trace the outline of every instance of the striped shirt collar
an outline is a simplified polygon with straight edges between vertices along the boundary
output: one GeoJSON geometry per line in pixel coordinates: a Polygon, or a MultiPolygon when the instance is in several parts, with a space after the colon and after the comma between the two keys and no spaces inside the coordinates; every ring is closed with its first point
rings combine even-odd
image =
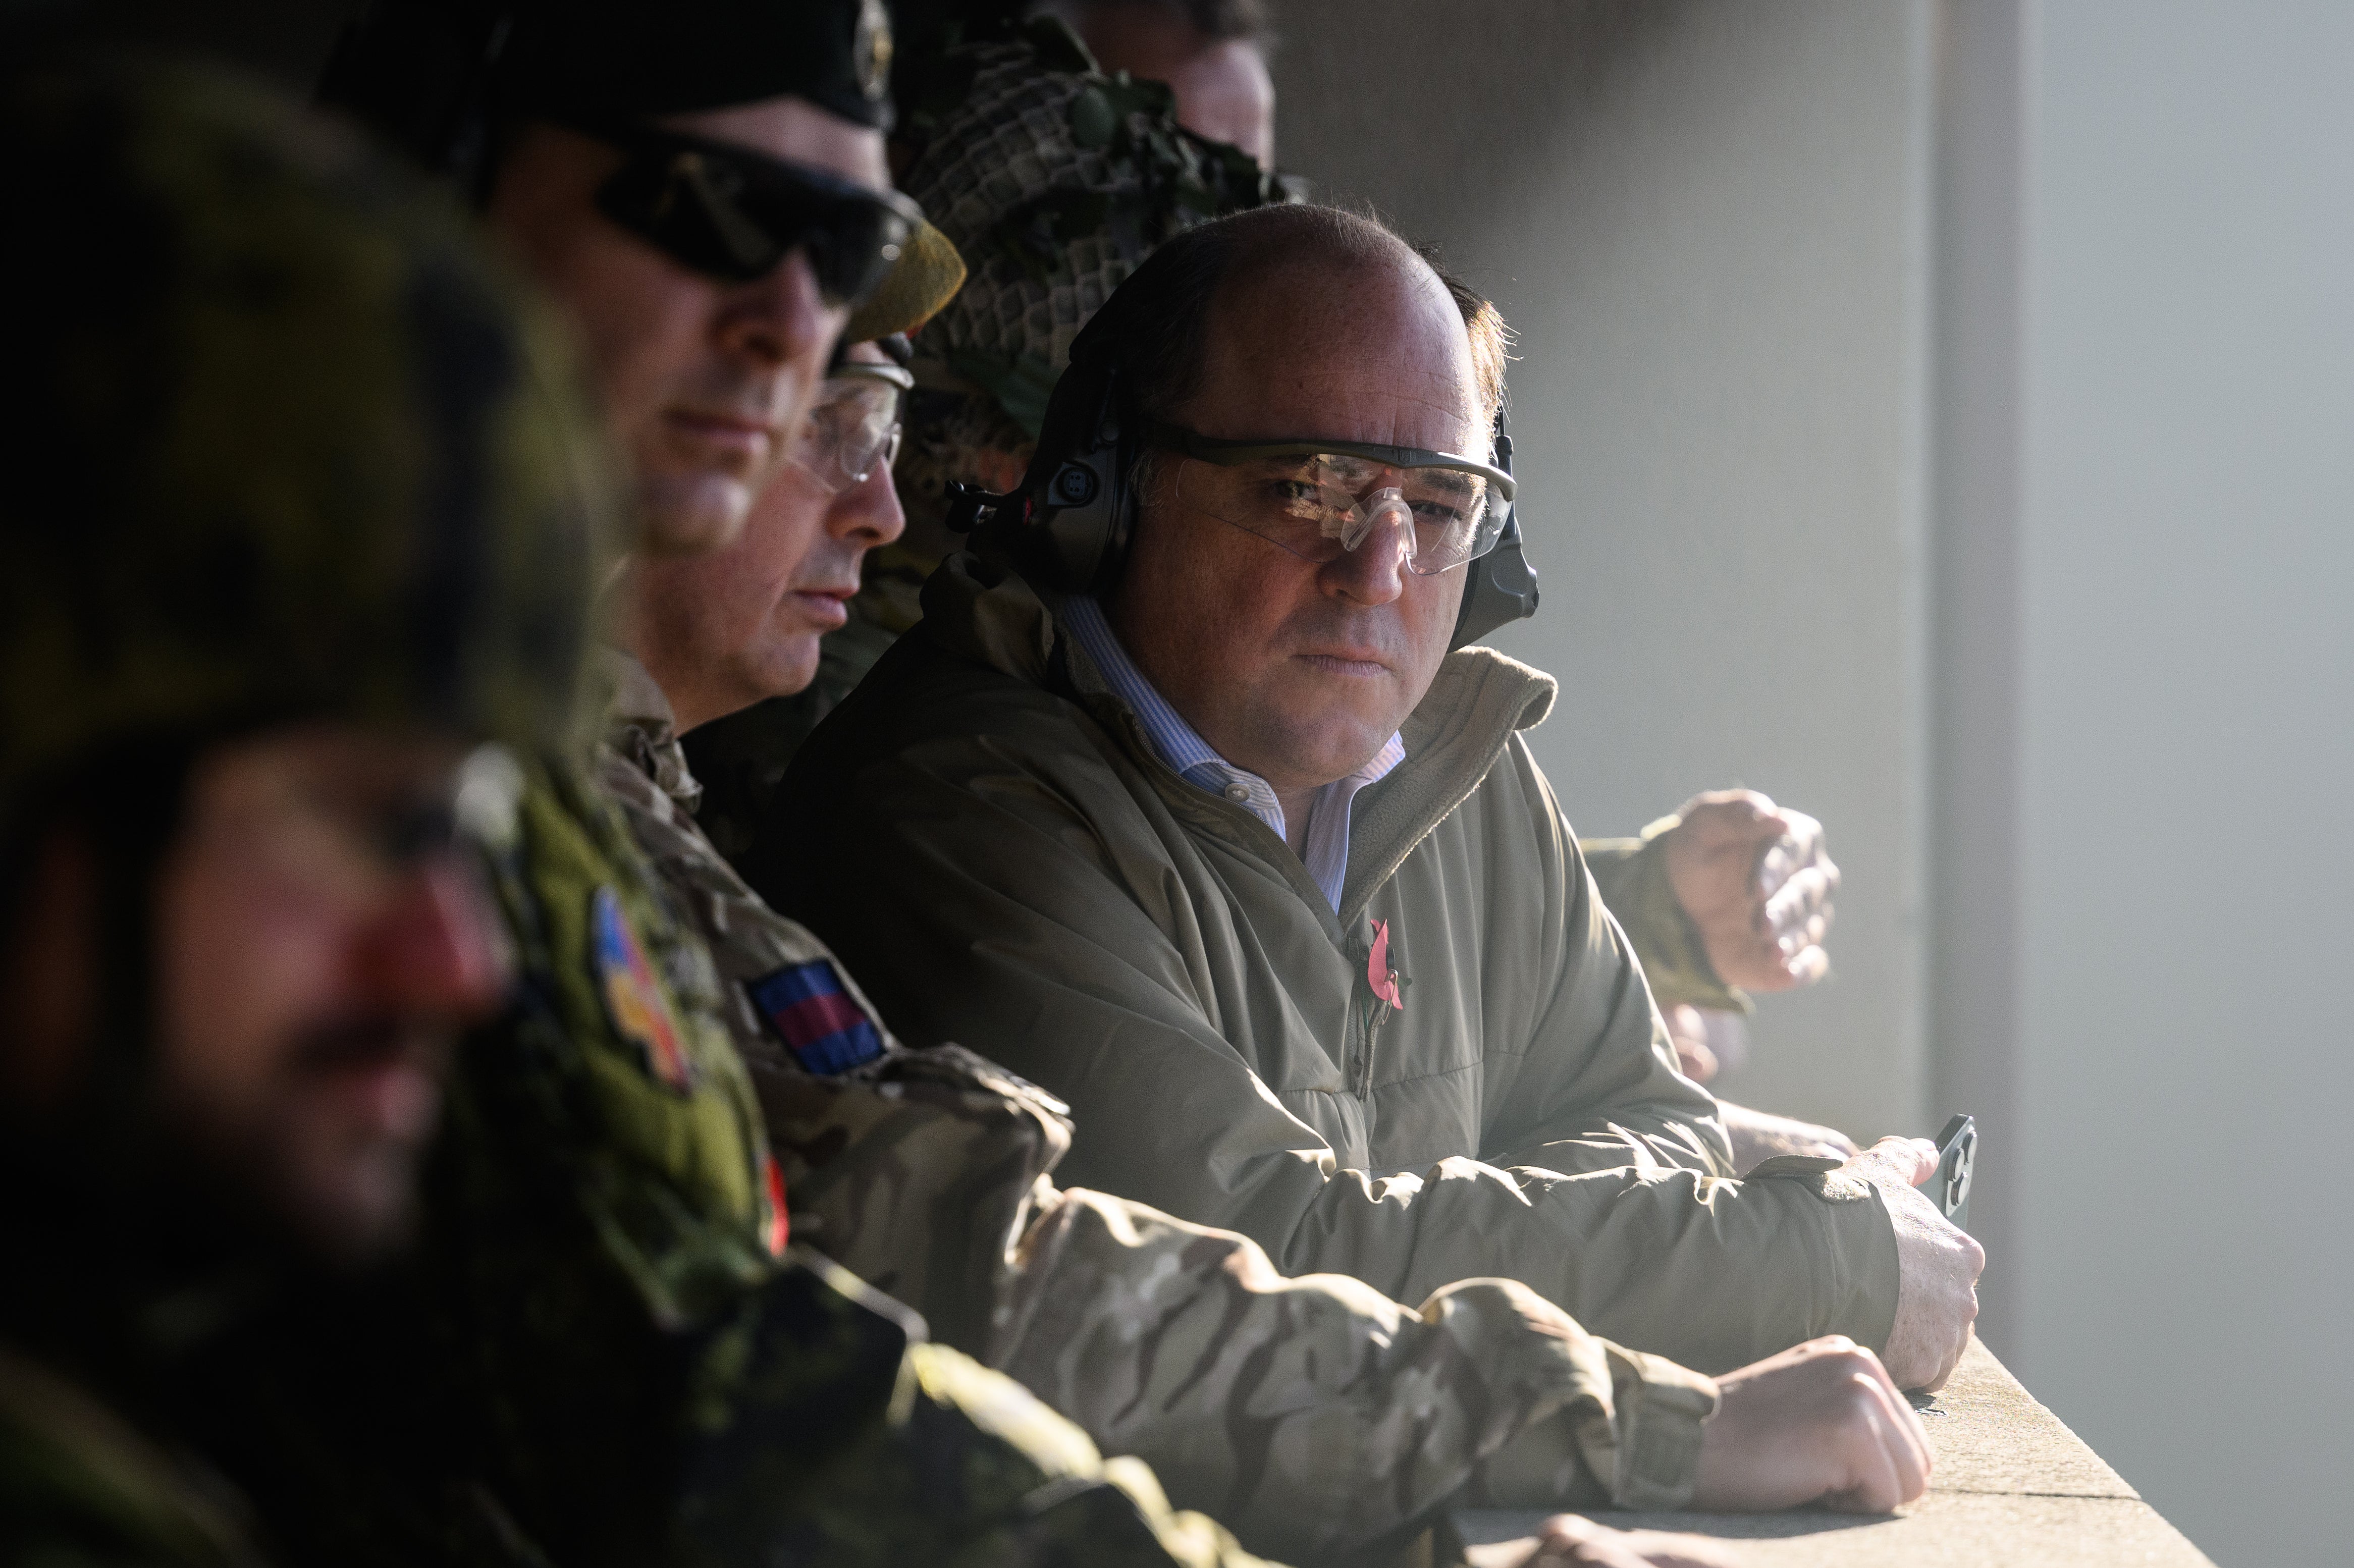
{"type": "MultiPolygon", "coordinates": [[[[1099,603],[1090,596],[1074,595],[1063,601],[1061,617],[1113,690],[1134,711],[1159,756],[1182,779],[1249,811],[1281,838],[1288,838],[1284,811],[1271,786],[1260,776],[1228,763],[1211,747],[1139,670],[1110,627],[1099,603]]],[[[1317,790],[1310,801],[1302,861],[1311,878],[1337,912],[1345,882],[1353,800],[1361,789],[1386,776],[1405,759],[1402,737],[1394,733],[1365,767],[1317,790]]]]}

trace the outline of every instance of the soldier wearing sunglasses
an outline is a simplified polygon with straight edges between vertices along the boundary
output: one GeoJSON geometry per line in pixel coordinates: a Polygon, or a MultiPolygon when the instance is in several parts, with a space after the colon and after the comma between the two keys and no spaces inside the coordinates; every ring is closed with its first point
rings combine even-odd
{"type": "Polygon", "coordinates": [[[1638,963],[1599,899],[1557,801],[1521,734],[1553,705],[1553,681],[1487,649],[1450,649],[1469,560],[1492,545],[1510,491],[1487,441],[1501,389],[1501,322],[1375,224],[1327,209],[1283,206],[1226,217],[1168,240],[1110,299],[1073,348],[1071,376],[1097,377],[1126,486],[1124,560],[1074,582],[1076,545],[1030,538],[1102,485],[1066,450],[1041,450],[1022,512],[927,585],[925,621],[798,757],[766,821],[828,824],[828,832],[766,834],[748,861],[751,884],[834,948],[905,1037],[959,1040],[1071,1103],[1077,1132],[1061,1177],[1252,1237],[1287,1274],[1346,1273],[1407,1301],[1463,1277],[1515,1277],[1614,1340],[1715,1372],[1834,1332],[1882,1351],[1902,1387],[1941,1383],[1967,1342],[1981,1253],[1909,1187],[1921,1148],[1906,1143],[1850,1161],[1782,1160],[1738,1184],[1714,1101],[1681,1075],[1638,963]]]}
{"type": "Polygon", "coordinates": [[[853,312],[866,308],[852,341],[870,340],[915,323],[955,289],[962,265],[911,201],[893,191],[884,154],[891,36],[882,0],[834,0],[809,5],[483,4],[477,0],[382,0],[347,36],[321,88],[323,99],[355,111],[462,185],[525,267],[567,307],[587,346],[616,435],[631,460],[647,546],[690,552],[727,544],[757,495],[781,469],[853,312]]]}

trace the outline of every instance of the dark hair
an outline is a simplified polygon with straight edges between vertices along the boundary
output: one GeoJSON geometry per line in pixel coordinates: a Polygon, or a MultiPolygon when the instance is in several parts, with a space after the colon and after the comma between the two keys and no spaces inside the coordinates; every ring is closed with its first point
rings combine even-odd
{"type": "Polygon", "coordinates": [[[1265,53],[1271,52],[1278,39],[1271,14],[1264,0],[1048,0],[1037,9],[1062,16],[1076,26],[1087,13],[1130,9],[1150,10],[1180,22],[1212,42],[1246,41],[1265,53]]]}
{"type": "Polygon", "coordinates": [[[1410,243],[1377,217],[1316,204],[1288,204],[1249,210],[1195,227],[1167,240],[1112,295],[1073,345],[1073,361],[1087,354],[1108,353],[1120,369],[1122,418],[1168,418],[1200,388],[1207,342],[1210,313],[1222,288],[1238,270],[1268,260],[1320,254],[1344,264],[1406,254],[1419,258],[1447,288],[1465,323],[1484,419],[1490,424],[1502,401],[1510,334],[1495,306],[1445,268],[1427,249],[1410,243]]]}

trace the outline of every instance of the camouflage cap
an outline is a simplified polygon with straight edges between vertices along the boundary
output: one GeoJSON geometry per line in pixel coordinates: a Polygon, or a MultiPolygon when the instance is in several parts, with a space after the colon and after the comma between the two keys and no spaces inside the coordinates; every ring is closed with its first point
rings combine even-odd
{"type": "Polygon", "coordinates": [[[901,86],[906,143],[914,154],[898,183],[961,253],[970,272],[964,286],[915,338],[919,359],[988,395],[1008,418],[1034,439],[1047,394],[1080,328],[1155,247],[1178,231],[1219,216],[1290,198],[1287,186],[1240,149],[1205,140],[1178,126],[1173,95],[1164,84],[1101,74],[1081,43],[1061,21],[1043,18],[981,35],[907,62],[901,86]]]}
{"type": "Polygon", "coordinates": [[[0,424],[0,798],[103,747],[305,717],[418,725],[536,745],[577,734],[581,656],[599,545],[608,527],[609,463],[566,347],[545,315],[481,254],[461,213],[347,132],[221,77],[187,68],[52,62],[12,71],[0,90],[0,207],[29,223],[0,254],[0,346],[12,408],[0,424]]]}

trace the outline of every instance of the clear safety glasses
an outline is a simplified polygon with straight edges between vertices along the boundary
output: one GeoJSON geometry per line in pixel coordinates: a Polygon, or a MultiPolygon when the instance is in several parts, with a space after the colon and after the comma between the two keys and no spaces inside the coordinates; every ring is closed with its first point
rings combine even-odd
{"type": "Polygon", "coordinates": [[[837,366],[830,374],[796,441],[790,461],[809,472],[830,494],[839,494],[864,482],[879,468],[887,469],[895,462],[902,439],[901,407],[905,393],[915,385],[911,374],[896,366],[853,361],[837,366]]]}
{"type": "Polygon", "coordinates": [[[1259,536],[1307,561],[1321,564],[1358,550],[1369,541],[1399,551],[1404,567],[1416,575],[1434,576],[1478,557],[1494,548],[1509,514],[1515,485],[1502,470],[1466,457],[1431,450],[1341,440],[1239,441],[1209,439],[1174,425],[1157,424],[1148,432],[1150,444],[1184,460],[1176,466],[1178,501],[1259,536]]]}

